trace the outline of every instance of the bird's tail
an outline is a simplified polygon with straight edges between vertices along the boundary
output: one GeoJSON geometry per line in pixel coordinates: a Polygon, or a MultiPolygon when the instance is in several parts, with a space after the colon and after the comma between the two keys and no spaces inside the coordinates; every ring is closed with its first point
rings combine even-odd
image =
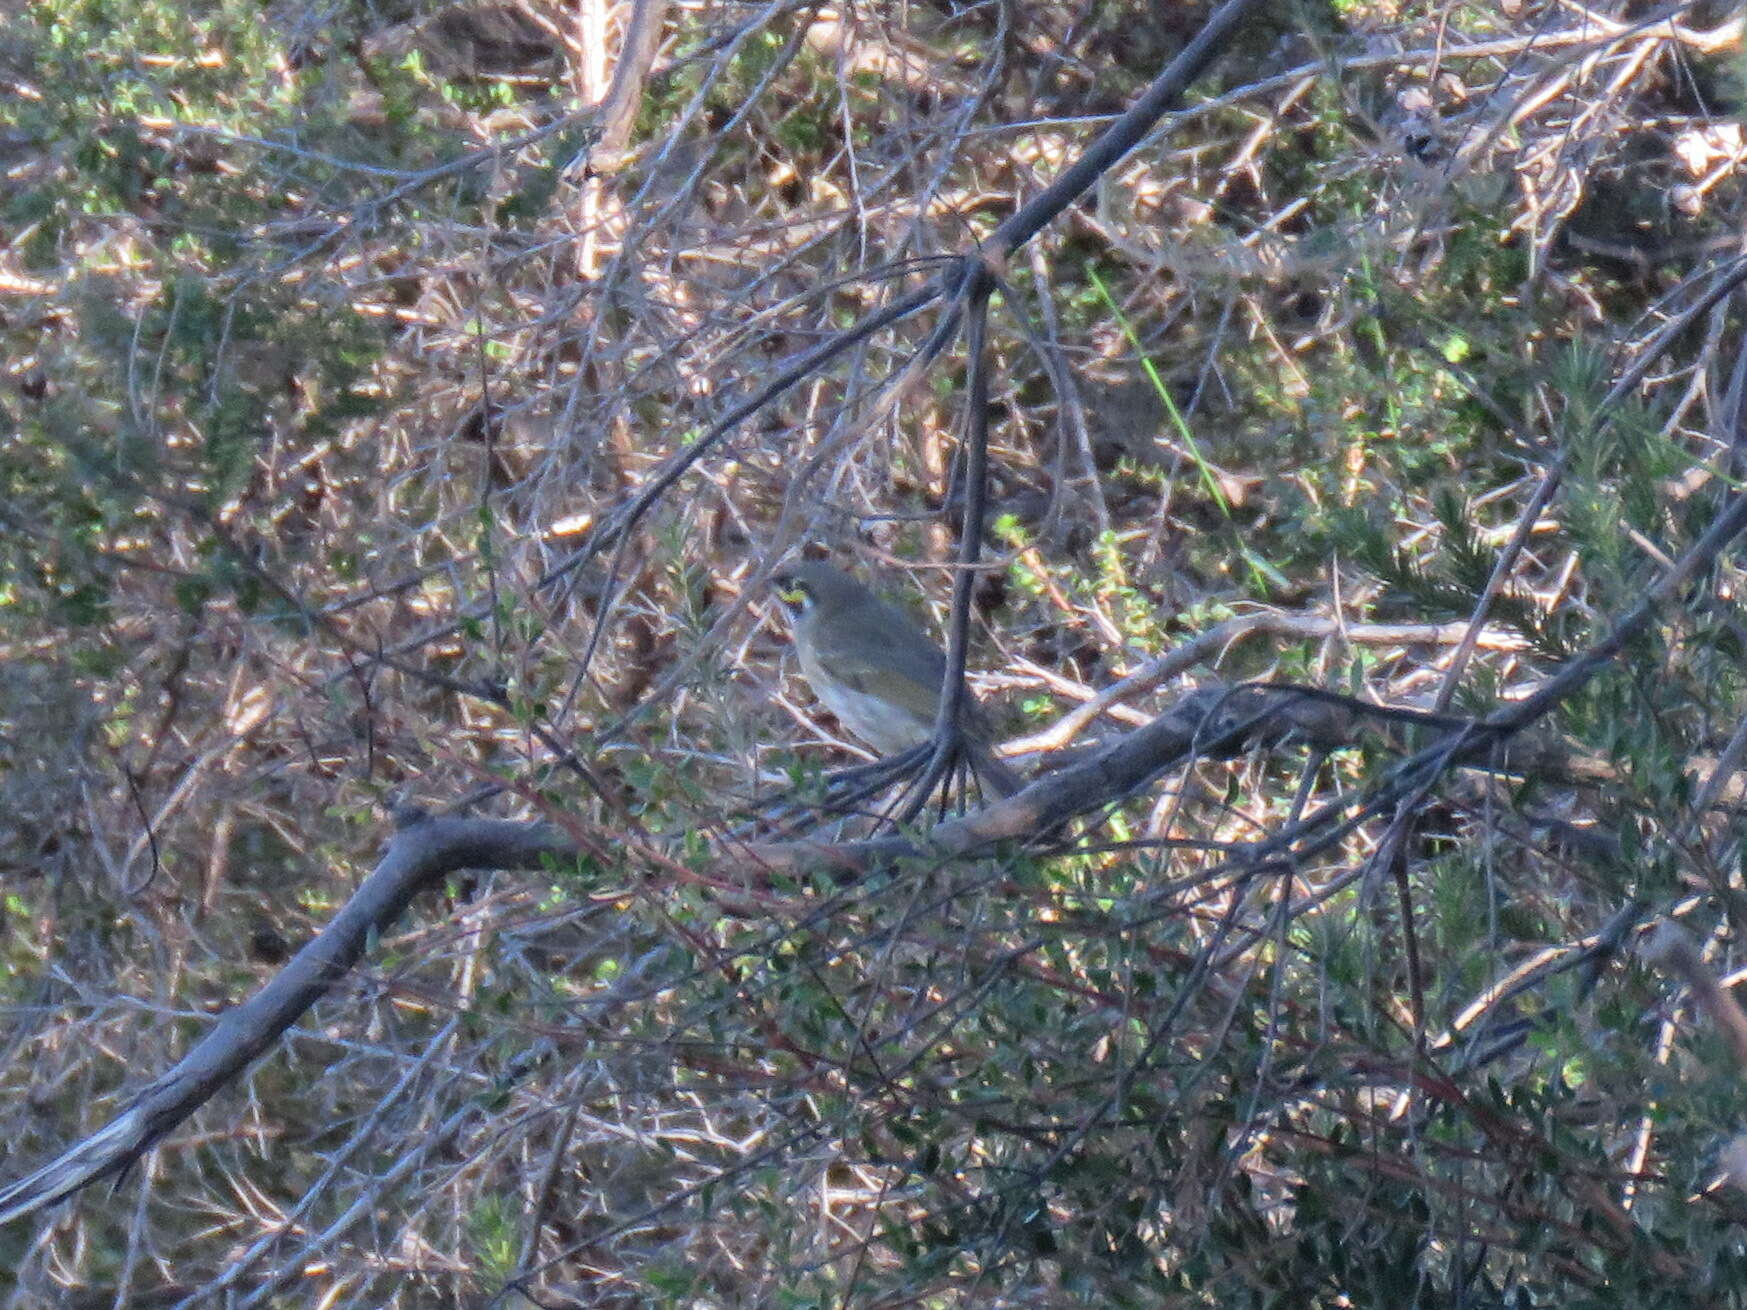
{"type": "Polygon", "coordinates": [[[997,794],[999,799],[1005,799],[1017,793],[1027,785],[1026,780],[992,753],[988,748],[980,743],[967,742],[967,753],[972,767],[982,784],[997,794]]]}

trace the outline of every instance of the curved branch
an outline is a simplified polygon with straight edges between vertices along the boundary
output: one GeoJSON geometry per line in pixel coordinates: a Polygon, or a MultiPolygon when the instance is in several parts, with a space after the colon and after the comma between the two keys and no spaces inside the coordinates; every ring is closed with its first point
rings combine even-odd
{"type": "Polygon", "coordinates": [[[376,867],[334,917],[258,994],[221,1015],[212,1027],[174,1067],[135,1096],[127,1108],[109,1124],[35,1172],[0,1191],[0,1223],[28,1214],[103,1178],[121,1173],[262,1053],[359,961],[368,943],[392,924],[420,892],[437,884],[450,873],[469,868],[537,868],[551,859],[574,858],[576,842],[549,826],[492,820],[431,817],[418,813],[404,821],[376,867]]]}
{"type": "MultiPolygon", "coordinates": [[[[420,893],[461,869],[535,869],[585,853],[587,843],[550,824],[431,816],[416,812],[404,818],[376,868],[322,930],[256,995],[223,1014],[177,1065],[137,1094],[116,1119],[28,1176],[0,1190],[0,1223],[32,1213],[101,1179],[120,1173],[242,1072],[358,962],[370,942],[388,928],[420,893]]],[[[748,858],[766,875],[780,868],[815,870],[822,866],[856,876],[922,853],[951,858],[1000,841],[1044,834],[1073,816],[1115,801],[1188,753],[1219,754],[1288,736],[1342,731],[1340,714],[1293,689],[1248,687],[1200,690],[1154,721],[1079,764],[1062,770],[990,809],[942,823],[921,843],[898,839],[832,845],[803,841],[744,847],[717,862],[743,886],[748,858]]]]}

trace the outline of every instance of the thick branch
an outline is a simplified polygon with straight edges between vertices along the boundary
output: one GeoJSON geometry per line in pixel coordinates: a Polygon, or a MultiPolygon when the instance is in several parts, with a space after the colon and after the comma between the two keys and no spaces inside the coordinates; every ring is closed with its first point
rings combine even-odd
{"type": "Polygon", "coordinates": [[[138,1094],[118,1118],[38,1171],[0,1191],[0,1223],[43,1207],[100,1179],[122,1171],[263,1053],[359,960],[368,942],[392,924],[419,893],[461,868],[539,868],[546,860],[574,858],[577,845],[554,828],[504,821],[417,816],[391,839],[381,862],[334,917],[256,996],[222,1014],[205,1036],[168,1072],[138,1094]]]}
{"type": "Polygon", "coordinates": [[[621,167],[640,103],[642,90],[658,49],[667,0],[633,0],[610,86],[601,107],[599,141],[589,163],[596,172],[615,172],[621,167]]]}
{"type": "Polygon", "coordinates": [[[1220,758],[1293,740],[1328,750],[1355,743],[1366,729],[1367,711],[1398,713],[1297,687],[1250,686],[1200,688],[1146,725],[1103,747],[1085,760],[1042,777],[1008,799],[937,825],[921,840],[898,836],[836,843],[800,841],[751,845],[718,861],[717,872],[729,877],[751,860],[762,874],[800,875],[825,869],[844,882],[910,859],[958,857],[1000,843],[1040,837],[1072,819],[1121,800],[1166,769],[1192,758],[1220,758]]]}

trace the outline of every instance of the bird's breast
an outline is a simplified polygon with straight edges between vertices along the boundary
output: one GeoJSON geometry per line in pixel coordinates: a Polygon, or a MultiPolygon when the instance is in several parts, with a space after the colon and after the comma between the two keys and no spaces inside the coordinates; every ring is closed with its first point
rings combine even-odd
{"type": "Polygon", "coordinates": [[[921,743],[931,736],[933,720],[924,721],[911,712],[877,696],[854,690],[841,684],[828,681],[814,686],[821,700],[848,730],[881,754],[894,754],[921,743]]]}
{"type": "Polygon", "coordinates": [[[797,649],[803,673],[817,698],[837,717],[843,728],[882,755],[897,754],[931,738],[935,706],[930,702],[925,715],[914,705],[908,706],[858,686],[862,678],[841,678],[828,666],[836,662],[822,656],[816,632],[808,625],[797,625],[797,649]]]}

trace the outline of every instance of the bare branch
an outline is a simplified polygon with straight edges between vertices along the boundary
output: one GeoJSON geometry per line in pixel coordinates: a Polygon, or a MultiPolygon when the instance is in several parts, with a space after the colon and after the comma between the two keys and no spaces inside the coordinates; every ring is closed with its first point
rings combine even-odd
{"type": "Polygon", "coordinates": [[[172,1069],[134,1096],[127,1109],[103,1129],[28,1176],[0,1191],[0,1223],[29,1213],[127,1167],[250,1064],[353,967],[371,941],[393,923],[418,894],[461,869],[509,868],[531,869],[576,855],[575,842],[546,826],[481,819],[444,818],[415,814],[399,828],[378,865],[329,923],[256,996],[221,1015],[212,1028],[172,1069]]]}

